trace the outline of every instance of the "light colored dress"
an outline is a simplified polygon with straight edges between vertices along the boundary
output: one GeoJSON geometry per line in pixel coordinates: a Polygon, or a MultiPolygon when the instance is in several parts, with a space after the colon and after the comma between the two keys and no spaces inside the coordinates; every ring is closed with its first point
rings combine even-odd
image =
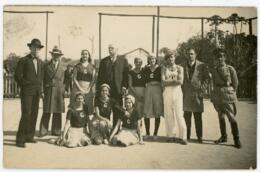
{"type": "MultiPolygon", "coordinates": [[[[178,127],[179,133],[179,138],[184,139],[186,139],[187,136],[186,131],[187,133],[185,121],[183,115],[183,95],[181,87],[181,85],[176,85],[172,86],[165,86],[163,93],[164,111],[165,122],[166,130],[166,135],[169,137],[175,137],[176,122],[178,127]]],[[[176,66],[175,70],[170,70],[166,67],[165,66],[163,70],[163,74],[164,76],[166,81],[172,81],[176,80],[180,77],[184,78],[183,77],[183,70],[181,66],[176,66]]]]}

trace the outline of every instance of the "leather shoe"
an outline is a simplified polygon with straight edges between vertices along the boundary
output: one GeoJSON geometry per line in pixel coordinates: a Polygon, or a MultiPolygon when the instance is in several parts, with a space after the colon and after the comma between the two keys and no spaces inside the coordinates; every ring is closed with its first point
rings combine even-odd
{"type": "Polygon", "coordinates": [[[186,140],[181,139],[179,142],[179,143],[183,145],[187,145],[188,144],[186,140]]]}
{"type": "Polygon", "coordinates": [[[28,143],[36,143],[38,142],[34,139],[29,139],[25,141],[28,143]]]}
{"type": "Polygon", "coordinates": [[[26,148],[26,147],[25,143],[21,142],[17,142],[16,145],[18,147],[22,148],[26,148]]]}
{"type": "Polygon", "coordinates": [[[242,148],[242,145],[239,139],[235,139],[237,140],[234,140],[235,144],[235,147],[239,149],[242,148]]]}
{"type": "Polygon", "coordinates": [[[45,133],[47,134],[39,134],[38,138],[39,136],[40,138],[43,137],[47,136],[49,134],[45,133]]]}
{"type": "Polygon", "coordinates": [[[216,139],[215,144],[223,143],[227,142],[227,137],[226,136],[222,136],[217,140],[216,139]]]}
{"type": "Polygon", "coordinates": [[[201,137],[199,137],[198,140],[199,143],[203,143],[203,141],[201,137]]]}

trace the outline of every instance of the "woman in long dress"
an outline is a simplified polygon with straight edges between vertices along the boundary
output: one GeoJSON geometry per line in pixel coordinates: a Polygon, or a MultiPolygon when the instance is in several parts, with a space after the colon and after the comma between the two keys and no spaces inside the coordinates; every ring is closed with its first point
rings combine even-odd
{"type": "Polygon", "coordinates": [[[85,94],[85,103],[87,104],[88,108],[89,114],[92,114],[93,112],[93,103],[94,94],[92,88],[94,86],[95,76],[95,69],[92,63],[91,55],[87,49],[83,49],[81,52],[81,58],[79,63],[74,67],[73,72],[73,85],[71,99],[70,104],[71,106],[72,101],[74,98],[76,93],[79,91],[85,94]]]}
{"type": "Polygon", "coordinates": [[[153,139],[157,140],[157,135],[160,124],[160,117],[163,116],[163,100],[162,96],[161,75],[161,68],[157,63],[157,59],[155,55],[151,54],[148,58],[149,65],[145,67],[144,72],[145,81],[146,83],[144,101],[144,108],[145,120],[144,118],[145,123],[146,135],[149,136],[150,134],[150,118],[155,118],[155,126],[153,135],[153,139]]]}
{"type": "Polygon", "coordinates": [[[183,68],[180,66],[175,64],[175,58],[173,53],[170,53],[165,56],[166,63],[162,68],[161,78],[162,77],[163,92],[164,110],[164,114],[166,130],[166,134],[169,139],[168,141],[174,141],[176,124],[176,122],[178,127],[179,133],[180,143],[184,145],[188,144],[187,143],[186,139],[187,133],[186,126],[183,114],[183,95],[182,91],[181,86],[183,83],[183,68]]]}

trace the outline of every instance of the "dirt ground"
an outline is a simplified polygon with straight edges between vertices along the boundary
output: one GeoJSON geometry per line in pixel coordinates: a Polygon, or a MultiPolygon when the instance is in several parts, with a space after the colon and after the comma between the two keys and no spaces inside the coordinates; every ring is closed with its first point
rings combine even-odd
{"type": "MultiPolygon", "coordinates": [[[[205,111],[203,115],[203,127],[204,143],[199,145],[196,141],[195,129],[193,120],[192,127],[192,139],[186,147],[177,143],[167,143],[165,140],[165,127],[163,118],[162,117],[159,133],[160,138],[156,143],[149,139],[145,141],[145,145],[136,145],[125,148],[119,147],[113,147],[105,145],[98,146],[92,145],[87,147],[75,148],[70,148],[60,147],[47,143],[48,139],[53,137],[49,136],[42,138],[35,137],[39,142],[35,144],[27,144],[25,149],[15,147],[15,136],[20,117],[20,99],[5,99],[3,104],[4,124],[4,149],[3,154],[4,160],[3,164],[5,168],[83,168],[94,169],[98,168],[121,169],[243,169],[256,168],[256,142],[257,120],[256,103],[248,101],[242,101],[238,102],[238,113],[237,117],[239,124],[241,141],[243,146],[241,150],[233,147],[233,140],[230,129],[229,123],[227,121],[228,143],[226,144],[216,145],[212,142],[220,136],[219,125],[217,115],[211,103],[205,99],[205,111]]],[[[38,131],[42,110],[40,105],[37,127],[38,131]]],[[[63,124],[65,119],[65,113],[63,116],[63,124]]],[[[150,129],[153,130],[153,124],[150,129]]]]}

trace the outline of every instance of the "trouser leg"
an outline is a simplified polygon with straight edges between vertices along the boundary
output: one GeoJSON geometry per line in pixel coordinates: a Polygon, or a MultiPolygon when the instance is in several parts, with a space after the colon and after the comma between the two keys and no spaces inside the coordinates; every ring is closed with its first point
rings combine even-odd
{"type": "Polygon", "coordinates": [[[191,118],[192,112],[186,111],[184,111],[184,117],[186,125],[187,131],[187,139],[190,139],[191,131],[191,118]]]}
{"type": "Polygon", "coordinates": [[[30,127],[28,135],[28,139],[30,139],[30,140],[34,138],[36,126],[38,114],[39,103],[39,99],[40,99],[39,95],[40,94],[34,95],[33,98],[32,103],[32,107],[31,120],[30,127]]]}
{"type": "Polygon", "coordinates": [[[203,134],[202,131],[203,133],[202,128],[202,113],[200,112],[195,112],[193,113],[194,115],[195,122],[196,134],[198,138],[202,138],[203,134]]]}
{"type": "Polygon", "coordinates": [[[49,123],[50,117],[51,114],[49,113],[43,113],[40,124],[40,135],[43,136],[48,134],[49,123]]]}
{"type": "Polygon", "coordinates": [[[239,138],[239,131],[237,121],[235,117],[235,109],[234,111],[235,107],[234,108],[235,104],[226,104],[224,105],[223,106],[223,107],[230,123],[231,127],[231,129],[234,139],[239,138]]]}
{"type": "Polygon", "coordinates": [[[32,108],[32,104],[33,96],[25,95],[21,95],[21,109],[22,113],[19,125],[18,130],[16,137],[16,142],[19,143],[23,143],[25,142],[27,138],[27,134],[28,134],[30,130],[31,118],[32,108]]]}
{"type": "Polygon", "coordinates": [[[214,106],[216,110],[218,113],[219,122],[221,135],[223,137],[227,137],[226,130],[225,115],[224,111],[223,113],[223,108],[221,104],[214,104],[214,106]]]}
{"type": "Polygon", "coordinates": [[[53,135],[60,135],[61,133],[62,118],[62,114],[60,113],[53,113],[52,126],[51,131],[53,135]]]}

